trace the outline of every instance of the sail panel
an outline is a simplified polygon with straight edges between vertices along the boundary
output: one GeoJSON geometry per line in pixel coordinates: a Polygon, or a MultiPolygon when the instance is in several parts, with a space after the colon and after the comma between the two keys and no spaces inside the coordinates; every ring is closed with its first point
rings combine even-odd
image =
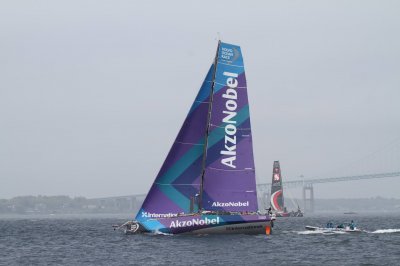
{"type": "Polygon", "coordinates": [[[246,79],[240,47],[222,42],[219,47],[218,60],[216,71],[210,123],[210,131],[208,140],[206,164],[204,179],[204,188],[202,200],[202,205],[205,210],[248,211],[258,211],[256,189],[255,172],[252,143],[252,139],[246,79]]]}
{"type": "Polygon", "coordinates": [[[202,161],[204,150],[205,136],[212,83],[212,79],[214,70],[214,65],[212,65],[209,70],[205,79],[177,136],[144,202],[136,217],[138,221],[150,218],[155,218],[175,216],[179,213],[190,213],[191,199],[196,197],[200,189],[200,177],[202,173],[202,161]]]}
{"type": "Polygon", "coordinates": [[[281,170],[279,161],[274,161],[273,168],[272,180],[271,185],[271,206],[273,210],[279,211],[283,211],[284,209],[284,205],[283,190],[282,183],[281,170]]]}

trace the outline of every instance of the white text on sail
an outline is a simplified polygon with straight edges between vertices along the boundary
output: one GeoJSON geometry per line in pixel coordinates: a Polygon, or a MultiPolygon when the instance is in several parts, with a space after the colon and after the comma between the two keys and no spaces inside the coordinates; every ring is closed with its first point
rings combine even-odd
{"type": "Polygon", "coordinates": [[[222,97],[226,99],[225,106],[226,110],[223,110],[223,112],[226,116],[224,117],[222,122],[225,123],[225,143],[224,148],[226,149],[220,151],[220,154],[225,156],[227,156],[221,159],[221,163],[231,168],[236,168],[235,162],[236,158],[236,131],[237,131],[235,118],[237,114],[236,110],[237,108],[237,93],[236,89],[238,85],[238,79],[237,81],[238,74],[229,72],[223,72],[223,75],[227,77],[226,84],[228,87],[222,97]]]}

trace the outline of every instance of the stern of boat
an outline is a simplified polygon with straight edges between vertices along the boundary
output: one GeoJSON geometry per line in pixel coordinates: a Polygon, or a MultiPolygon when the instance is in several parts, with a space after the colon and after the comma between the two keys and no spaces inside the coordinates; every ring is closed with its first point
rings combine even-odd
{"type": "Polygon", "coordinates": [[[114,230],[123,230],[125,234],[140,234],[148,232],[142,224],[140,224],[140,222],[133,220],[135,221],[128,221],[121,225],[117,226],[113,226],[114,228],[114,230]]]}

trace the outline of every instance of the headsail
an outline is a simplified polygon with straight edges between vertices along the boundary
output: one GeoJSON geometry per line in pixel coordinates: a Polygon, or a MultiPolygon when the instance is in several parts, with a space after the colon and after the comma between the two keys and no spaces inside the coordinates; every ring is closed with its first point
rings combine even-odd
{"type": "Polygon", "coordinates": [[[206,152],[206,167],[203,179],[204,185],[202,200],[202,209],[209,210],[244,211],[258,211],[256,189],[255,172],[252,143],[252,139],[246,81],[242,55],[240,47],[225,43],[220,43],[218,51],[212,101],[208,140],[206,152]]]}
{"type": "Polygon", "coordinates": [[[284,209],[284,203],[283,192],[282,181],[280,165],[279,161],[274,161],[273,167],[273,171],[271,187],[271,206],[273,210],[278,211],[283,211],[284,209]]]}
{"type": "Polygon", "coordinates": [[[175,216],[180,212],[188,213],[196,200],[194,199],[199,192],[200,188],[200,179],[202,171],[202,163],[204,148],[206,124],[208,112],[214,66],[212,65],[188,114],[175,141],[172,146],[167,157],[158,174],[141,208],[136,217],[136,220],[141,220],[149,218],[155,218],[175,216]]]}

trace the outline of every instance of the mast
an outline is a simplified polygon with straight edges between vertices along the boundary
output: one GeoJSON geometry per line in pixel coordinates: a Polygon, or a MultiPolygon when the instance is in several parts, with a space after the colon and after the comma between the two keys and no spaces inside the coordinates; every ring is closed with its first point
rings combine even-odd
{"type": "Polygon", "coordinates": [[[282,197],[282,209],[285,213],[286,212],[285,209],[284,199],[283,190],[283,185],[282,174],[282,170],[280,166],[280,182],[282,194],[281,193],[282,197]]]}
{"type": "Polygon", "coordinates": [[[206,124],[205,141],[203,151],[202,167],[202,171],[200,185],[199,199],[198,206],[198,211],[201,212],[203,208],[202,209],[203,191],[204,183],[204,179],[206,164],[208,141],[210,126],[211,117],[212,109],[213,98],[215,83],[215,79],[217,67],[219,50],[221,42],[219,39],[218,43],[216,55],[214,61],[214,70],[212,80],[212,85],[210,95],[208,110],[207,120],[206,124]]]}

